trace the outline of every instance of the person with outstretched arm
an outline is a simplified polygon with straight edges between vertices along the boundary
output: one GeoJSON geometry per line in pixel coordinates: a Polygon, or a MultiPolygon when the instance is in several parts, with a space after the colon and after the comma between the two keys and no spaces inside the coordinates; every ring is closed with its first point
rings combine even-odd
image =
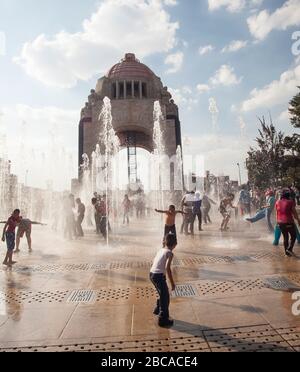
{"type": "MultiPolygon", "coordinates": [[[[20,248],[19,250],[21,238],[23,238],[25,234],[27,240],[29,253],[30,252],[32,252],[32,240],[31,236],[32,230],[32,225],[38,225],[45,226],[45,224],[38,222],[32,221],[28,218],[26,218],[20,217],[20,222],[19,222],[17,227],[18,227],[16,235],[16,243],[15,241],[16,246],[15,253],[16,253],[20,252],[20,248]]],[[[0,224],[7,223],[2,221],[1,221],[0,224]]]]}
{"type": "Polygon", "coordinates": [[[180,214],[185,215],[185,213],[181,211],[176,211],[176,209],[174,205],[170,205],[168,210],[164,211],[156,209],[155,208],[155,212],[163,214],[165,214],[166,217],[165,222],[164,235],[163,240],[163,244],[165,247],[165,238],[169,233],[173,234],[175,238],[176,244],[177,246],[177,240],[176,221],[175,223],[177,214],[180,214]]]}

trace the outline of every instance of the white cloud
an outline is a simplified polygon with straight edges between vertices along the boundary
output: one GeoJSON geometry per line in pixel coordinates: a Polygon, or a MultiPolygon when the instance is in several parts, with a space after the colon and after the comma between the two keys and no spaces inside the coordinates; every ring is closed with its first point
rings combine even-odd
{"type": "Polygon", "coordinates": [[[300,77],[300,64],[294,68],[292,68],[281,74],[279,80],[275,80],[261,89],[256,88],[250,93],[250,97],[242,103],[241,107],[243,112],[251,111],[261,107],[268,109],[277,105],[282,104],[287,104],[295,93],[297,93],[297,86],[299,85],[300,77]]]}
{"type": "Polygon", "coordinates": [[[205,45],[207,46],[203,46],[199,48],[199,54],[202,56],[211,52],[215,49],[214,46],[210,45],[205,45]]]}
{"type": "Polygon", "coordinates": [[[184,58],[184,53],[182,52],[178,52],[167,56],[165,60],[165,64],[170,66],[170,67],[167,71],[168,74],[176,73],[181,70],[183,64],[184,58]]]}
{"type": "Polygon", "coordinates": [[[208,0],[208,4],[209,8],[210,11],[214,11],[224,7],[230,12],[234,13],[242,11],[244,8],[249,7],[251,8],[259,6],[264,1],[262,0],[208,0]]]}
{"type": "Polygon", "coordinates": [[[200,94],[203,93],[208,92],[210,90],[210,86],[206,84],[198,84],[197,86],[197,90],[200,94]]]}
{"type": "Polygon", "coordinates": [[[246,47],[248,45],[248,41],[237,40],[233,40],[235,41],[230,42],[230,44],[226,46],[222,49],[222,53],[231,52],[235,52],[246,47]]]}
{"type": "Polygon", "coordinates": [[[286,123],[286,122],[290,122],[291,118],[291,117],[288,110],[286,110],[281,113],[280,114],[278,117],[278,121],[286,123]]]}
{"type": "MultiPolygon", "coordinates": [[[[204,159],[205,170],[209,170],[216,175],[229,175],[233,180],[238,180],[238,170],[235,166],[238,162],[242,165],[245,161],[248,149],[251,147],[252,142],[246,138],[242,137],[239,132],[236,136],[207,134],[200,136],[190,136],[189,140],[190,142],[188,147],[184,148],[184,152],[186,155],[190,154],[195,156],[202,155],[204,159]]],[[[242,176],[245,181],[247,178],[247,173],[243,166],[242,168],[242,176]]]]}
{"type": "Polygon", "coordinates": [[[12,162],[12,171],[18,175],[20,182],[24,182],[26,172],[28,169],[28,184],[38,187],[45,188],[47,180],[51,180],[56,190],[70,189],[70,179],[77,176],[77,154],[77,145],[78,125],[80,113],[78,110],[66,110],[56,107],[33,107],[26,105],[17,104],[12,106],[2,108],[3,115],[2,120],[6,137],[7,156],[12,162]]]}
{"type": "Polygon", "coordinates": [[[242,78],[238,78],[234,72],[234,68],[229,65],[222,65],[219,70],[216,71],[215,75],[211,78],[210,79],[210,84],[214,86],[221,86],[219,85],[228,86],[237,85],[241,82],[242,78]]]}
{"type": "Polygon", "coordinates": [[[285,30],[289,27],[294,26],[300,26],[300,0],[288,0],[281,7],[277,9],[271,14],[268,10],[264,10],[248,18],[247,22],[251,33],[256,39],[261,40],[265,39],[269,34],[273,30],[285,30]]]}
{"type": "Polygon", "coordinates": [[[199,102],[193,91],[190,87],[186,86],[183,86],[185,87],[175,89],[171,88],[169,88],[169,90],[176,104],[182,109],[192,110],[198,103],[199,102]]]}
{"type": "Polygon", "coordinates": [[[177,0],[164,0],[164,4],[167,6],[174,6],[178,5],[178,4],[177,0]]]}
{"type": "MultiPolygon", "coordinates": [[[[35,40],[24,43],[20,56],[14,61],[22,66],[28,75],[50,86],[67,87],[72,87],[80,80],[88,80],[96,74],[104,73],[112,65],[122,58],[125,52],[136,52],[138,59],[154,53],[169,52],[177,43],[176,34],[179,24],[170,20],[170,14],[164,9],[162,0],[154,0],[149,2],[145,0],[103,0],[94,14],[83,22],[81,31],[75,33],[61,32],[49,38],[44,35],[39,35],[35,40]]],[[[175,5],[175,1],[167,1],[168,5],[175,5]]]]}

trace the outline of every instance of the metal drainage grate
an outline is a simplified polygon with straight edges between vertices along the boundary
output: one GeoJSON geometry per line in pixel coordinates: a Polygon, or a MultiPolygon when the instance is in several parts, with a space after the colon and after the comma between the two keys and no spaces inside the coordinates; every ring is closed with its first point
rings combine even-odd
{"type": "Polygon", "coordinates": [[[196,288],[192,285],[177,285],[175,290],[173,294],[173,297],[185,298],[190,297],[194,297],[198,295],[196,288]]]}
{"type": "Polygon", "coordinates": [[[68,303],[72,303],[72,304],[76,303],[91,304],[95,302],[96,300],[96,296],[95,291],[91,290],[73,290],[67,300],[68,303]]]}
{"type": "Polygon", "coordinates": [[[295,284],[288,279],[284,277],[274,277],[272,278],[266,278],[265,280],[265,284],[267,288],[270,288],[276,290],[283,290],[296,289],[300,287],[295,284]]]}

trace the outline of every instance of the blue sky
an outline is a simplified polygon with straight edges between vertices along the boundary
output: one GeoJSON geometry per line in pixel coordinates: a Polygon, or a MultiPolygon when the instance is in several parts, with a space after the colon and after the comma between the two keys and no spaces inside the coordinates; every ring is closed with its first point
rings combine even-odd
{"type": "Polygon", "coordinates": [[[191,153],[203,153],[206,168],[220,174],[228,174],[236,178],[236,162],[243,162],[246,151],[257,132],[257,116],[271,114],[277,126],[287,132],[291,131],[287,115],[288,101],[297,91],[296,85],[300,85],[300,60],[292,52],[292,34],[300,29],[300,0],[114,0],[60,0],[0,0],[0,32],[4,33],[6,40],[5,56],[0,54],[0,104],[2,131],[7,134],[8,154],[15,164],[15,170],[22,177],[25,168],[31,167],[37,170],[31,172],[30,180],[31,184],[41,184],[48,175],[37,172],[40,166],[45,166],[50,158],[49,148],[57,148],[57,161],[63,161],[70,169],[70,177],[76,173],[77,129],[80,110],[99,77],[123,56],[124,52],[133,52],[157,74],[170,89],[180,108],[183,135],[191,153]],[[214,98],[219,110],[217,131],[213,131],[209,103],[209,98],[214,98]],[[31,154],[22,157],[23,165],[17,164],[21,152],[31,154]],[[34,173],[40,174],[38,180],[34,173]],[[32,164],[39,161],[39,165],[32,164]]]}

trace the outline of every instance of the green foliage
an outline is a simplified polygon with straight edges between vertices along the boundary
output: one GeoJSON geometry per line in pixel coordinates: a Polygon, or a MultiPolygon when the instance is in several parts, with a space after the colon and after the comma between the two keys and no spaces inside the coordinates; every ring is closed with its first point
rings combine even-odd
{"type": "MultiPolygon", "coordinates": [[[[300,186],[300,135],[295,133],[291,136],[285,136],[283,132],[277,131],[271,120],[269,125],[266,123],[265,118],[259,119],[261,127],[259,130],[259,135],[256,139],[257,147],[250,149],[246,163],[248,171],[250,183],[254,186],[264,189],[271,187],[285,186],[292,185],[300,186]]],[[[296,128],[300,128],[300,92],[291,101],[289,110],[291,117],[291,124],[296,128]]]]}
{"type": "MultiPolygon", "coordinates": [[[[291,116],[291,121],[292,125],[296,128],[300,128],[300,93],[297,94],[290,102],[290,107],[289,112],[291,116]]],[[[300,90],[300,87],[298,87],[299,88],[300,90]]]]}
{"type": "Polygon", "coordinates": [[[259,119],[261,127],[259,131],[259,136],[256,138],[257,148],[250,148],[250,151],[248,152],[247,165],[249,176],[249,180],[251,184],[262,189],[265,189],[269,187],[276,187],[282,178],[283,165],[285,152],[284,139],[284,134],[281,132],[277,132],[275,127],[272,122],[268,125],[264,117],[259,119]]]}

